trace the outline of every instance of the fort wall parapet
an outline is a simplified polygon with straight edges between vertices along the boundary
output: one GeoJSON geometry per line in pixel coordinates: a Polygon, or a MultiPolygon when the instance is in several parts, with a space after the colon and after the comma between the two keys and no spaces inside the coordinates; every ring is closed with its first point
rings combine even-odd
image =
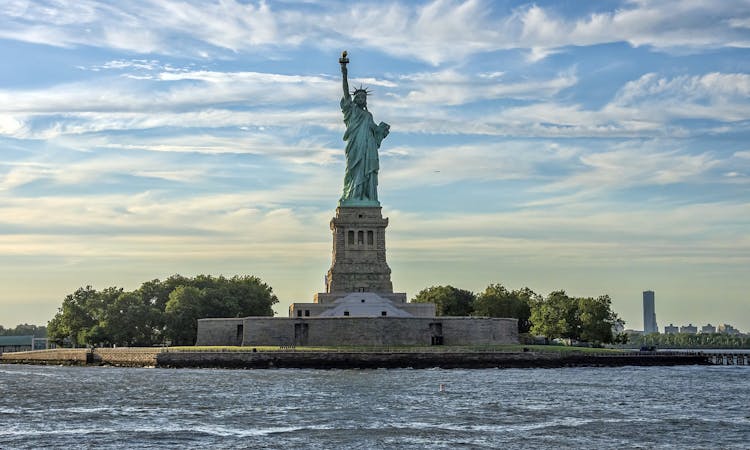
{"type": "Polygon", "coordinates": [[[199,320],[197,341],[196,345],[203,346],[228,345],[261,346],[332,346],[447,345],[518,344],[517,319],[511,318],[467,317],[318,317],[304,318],[255,317],[199,320]]]}

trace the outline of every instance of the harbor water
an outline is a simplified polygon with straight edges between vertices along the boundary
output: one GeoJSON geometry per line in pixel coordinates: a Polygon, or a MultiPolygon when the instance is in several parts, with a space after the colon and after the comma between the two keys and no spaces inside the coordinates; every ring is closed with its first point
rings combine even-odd
{"type": "Polygon", "coordinates": [[[362,448],[750,448],[750,366],[700,366],[543,369],[425,370],[214,370],[0,365],[0,448],[362,448]]]}

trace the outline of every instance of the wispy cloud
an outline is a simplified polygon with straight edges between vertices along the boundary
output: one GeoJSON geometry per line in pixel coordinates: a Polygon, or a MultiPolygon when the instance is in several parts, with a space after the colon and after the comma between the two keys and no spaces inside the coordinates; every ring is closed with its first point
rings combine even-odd
{"type": "Polygon", "coordinates": [[[494,74],[490,77],[486,74],[471,75],[450,69],[445,71],[405,75],[401,78],[406,81],[405,86],[408,90],[407,95],[400,99],[400,105],[404,107],[426,106],[461,105],[481,100],[508,99],[538,99],[552,98],[563,90],[574,86],[578,81],[576,75],[572,71],[558,74],[555,78],[538,80],[529,80],[517,82],[503,80],[502,74],[494,74]]]}
{"type": "MultiPolygon", "coordinates": [[[[624,136],[685,136],[704,133],[720,134],[744,129],[744,121],[750,120],[750,76],[740,73],[714,73],[669,78],[651,72],[626,84],[600,109],[588,109],[565,100],[561,92],[576,85],[577,77],[571,73],[562,73],[552,79],[504,83],[502,74],[469,76],[452,70],[440,72],[405,75],[398,81],[382,80],[381,84],[391,92],[375,99],[379,115],[398,125],[400,131],[454,134],[476,134],[533,137],[624,136]],[[492,100],[523,100],[523,105],[496,106],[491,114],[456,115],[451,107],[492,100]],[[684,126],[681,120],[703,120],[709,123],[684,126]],[[724,122],[723,128],[715,127],[714,122],[724,122]]],[[[298,127],[302,124],[336,130],[340,128],[340,115],[329,103],[339,96],[337,82],[326,77],[249,72],[185,71],[155,72],[154,80],[140,81],[105,78],[99,81],[61,85],[33,91],[0,91],[0,134],[22,138],[51,138],[58,135],[168,127],[277,127],[298,127]]]]}
{"type": "Polygon", "coordinates": [[[242,2],[236,1],[206,2],[146,1],[116,5],[89,0],[69,2],[16,0],[8,3],[0,20],[0,37],[59,46],[95,46],[132,51],[144,54],[182,54],[204,58],[216,53],[267,50],[270,55],[272,48],[322,44],[340,46],[353,42],[400,57],[411,57],[434,64],[462,60],[472,54],[502,49],[530,49],[530,61],[542,60],[557,48],[623,41],[638,46],[647,45],[657,49],[667,49],[679,46],[697,49],[726,46],[749,47],[750,39],[743,31],[750,16],[750,6],[740,0],[719,2],[633,1],[614,11],[595,13],[579,17],[562,17],[552,9],[535,5],[523,6],[511,11],[498,10],[498,4],[482,0],[436,0],[424,3],[363,3],[355,6],[340,1],[311,5],[304,11],[287,11],[272,2],[242,2]]]}
{"type": "Polygon", "coordinates": [[[737,29],[737,25],[744,23],[750,16],[750,5],[742,1],[730,1],[718,3],[705,1],[684,2],[676,0],[665,1],[633,0],[626,6],[611,12],[593,13],[586,17],[564,18],[547,9],[535,5],[517,12],[517,16],[522,25],[521,34],[523,40],[538,53],[543,49],[552,49],[572,45],[580,46],[616,42],[627,42],[635,46],[650,46],[661,51],[677,48],[696,50],[726,46],[750,47],[750,37],[737,29]]]}

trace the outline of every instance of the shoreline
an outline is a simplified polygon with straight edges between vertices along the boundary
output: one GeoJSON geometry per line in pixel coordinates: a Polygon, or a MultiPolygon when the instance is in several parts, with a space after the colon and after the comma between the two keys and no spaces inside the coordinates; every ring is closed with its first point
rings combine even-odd
{"type": "Polygon", "coordinates": [[[352,369],[401,368],[424,369],[434,368],[453,369],[522,368],[599,367],[700,365],[711,365],[710,361],[704,357],[696,355],[602,355],[541,353],[531,352],[448,352],[444,353],[428,352],[389,353],[375,352],[280,352],[258,353],[217,352],[185,353],[164,353],[160,355],[157,367],[181,368],[186,367],[263,369],[280,368],[327,369],[352,369]]]}
{"type": "Polygon", "coordinates": [[[716,364],[709,354],[667,353],[586,353],[573,351],[564,353],[536,351],[521,352],[515,351],[316,351],[281,350],[277,351],[220,351],[201,351],[142,348],[128,348],[102,349],[59,349],[28,352],[6,353],[0,357],[0,363],[14,364],[65,365],[177,368],[269,369],[276,368],[337,369],[412,368],[416,369],[439,368],[449,369],[526,368],[656,366],[709,365],[716,364]]]}

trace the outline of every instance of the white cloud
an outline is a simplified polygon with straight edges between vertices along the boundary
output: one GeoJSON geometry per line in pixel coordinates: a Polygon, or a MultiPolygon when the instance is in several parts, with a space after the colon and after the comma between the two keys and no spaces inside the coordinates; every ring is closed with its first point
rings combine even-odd
{"type": "Polygon", "coordinates": [[[707,133],[725,133],[744,129],[743,121],[750,120],[750,75],[738,73],[732,74],[717,73],[669,78],[650,73],[625,84],[615,95],[611,102],[596,110],[589,110],[573,103],[544,102],[506,108],[487,121],[487,125],[492,125],[512,135],[547,136],[595,136],[652,137],[665,136],[682,137],[707,133]],[[719,128],[709,125],[693,124],[689,129],[678,122],[685,119],[725,122],[727,125],[719,128]]]}
{"type": "Polygon", "coordinates": [[[520,7],[508,13],[497,10],[497,4],[484,0],[436,0],[423,3],[372,2],[353,5],[336,2],[319,4],[304,10],[276,7],[264,2],[217,1],[211,2],[159,0],[114,4],[83,0],[74,3],[39,0],[10,2],[0,17],[0,37],[59,46],[99,46],[141,53],[182,54],[204,58],[219,53],[262,51],[273,57],[273,48],[298,46],[302,44],[340,48],[348,46],[370,47],[401,58],[415,58],[435,65],[450,61],[462,61],[469,55],[503,49],[530,49],[529,61],[539,61],[562,47],[625,41],[637,46],[646,45],[659,49],[688,48],[750,47],[750,39],[744,32],[750,19],[750,6],[742,0],[725,0],[721,2],[664,0],[658,1],[631,1],[612,11],[567,18],[558,16],[553,9],[533,5],[520,7]]]}
{"type": "MultiPolygon", "coordinates": [[[[1,227],[16,226],[24,232],[0,234],[0,251],[6,255],[84,256],[93,258],[112,257],[161,257],[160,253],[168,252],[174,257],[196,257],[207,254],[220,257],[268,258],[272,260],[324,253],[331,243],[325,230],[332,211],[300,207],[293,210],[258,202],[256,196],[249,193],[193,195],[178,199],[152,191],[133,195],[112,194],[81,197],[0,198],[0,215],[4,218],[1,227]]],[[[591,202],[555,207],[523,209],[509,212],[453,213],[388,211],[391,221],[399,225],[392,230],[390,244],[402,258],[462,258],[470,248],[475,253],[472,260],[498,254],[531,259],[544,258],[618,262],[625,258],[641,258],[666,261],[715,262],[730,260],[748,262],[750,246],[749,224],[750,204],[722,202],[677,206],[651,201],[624,205],[591,202]],[[707,238],[718,225],[724,230],[721,235],[707,238]]]]}
{"type": "Polygon", "coordinates": [[[364,8],[341,14],[333,14],[323,26],[333,26],[343,39],[351,38],[363,45],[378,48],[387,53],[401,57],[412,57],[434,64],[438,64],[447,60],[459,60],[470,54],[497,49],[504,36],[496,28],[490,19],[491,7],[487,2],[476,0],[463,1],[437,0],[422,5],[372,4],[364,8]],[[341,24],[357,24],[352,27],[342,27],[341,24]]]}
{"type": "Polygon", "coordinates": [[[160,68],[164,69],[165,67],[161,66],[158,60],[150,59],[152,60],[143,59],[121,60],[112,60],[100,65],[96,65],[89,67],[80,67],[81,69],[86,70],[98,71],[103,70],[116,70],[131,69],[151,71],[160,68]]]}
{"type": "MultiPolygon", "coordinates": [[[[739,73],[713,73],[668,78],[651,72],[625,84],[609,103],[598,109],[587,109],[563,98],[563,91],[576,85],[578,76],[568,70],[548,79],[505,82],[502,73],[470,75],[453,69],[404,75],[397,80],[367,80],[388,90],[371,102],[378,119],[392,123],[394,132],[491,135],[526,137],[654,137],[661,136],[684,137],[693,135],[730,133],[743,129],[742,122],[750,119],[750,75],[739,73]],[[522,100],[518,106],[503,106],[499,103],[487,111],[466,110],[458,114],[452,107],[488,100],[506,101],[511,99],[522,100]],[[696,119],[708,122],[691,124],[689,128],[679,122],[685,119],[696,119]]],[[[297,133],[300,127],[321,127],[329,131],[341,131],[340,112],[331,104],[340,96],[338,82],[321,76],[295,76],[256,72],[231,72],[172,69],[151,72],[155,79],[146,81],[107,77],[85,83],[73,83],[26,91],[0,90],[0,135],[26,139],[53,139],[60,136],[165,127],[186,128],[194,127],[209,128],[243,127],[272,128],[274,134],[297,133]]],[[[187,151],[215,151],[186,143],[187,151]]],[[[131,68],[130,61],[112,65],[131,68]]],[[[154,62],[134,63],[151,66],[154,62]]]]}
{"type": "Polygon", "coordinates": [[[580,151],[566,147],[562,148],[555,144],[542,144],[537,142],[509,141],[503,142],[468,145],[416,147],[392,149],[396,153],[404,156],[397,156],[389,169],[381,174],[381,183],[395,189],[409,189],[416,186],[436,186],[457,183],[467,180],[477,181],[502,180],[529,180],[541,177],[534,165],[544,162],[563,165],[580,151]]]}
{"type": "Polygon", "coordinates": [[[10,136],[17,135],[21,134],[27,131],[25,128],[25,124],[21,116],[15,116],[11,114],[4,114],[0,113],[0,135],[6,135],[10,136]]]}
{"type": "Polygon", "coordinates": [[[502,79],[502,73],[472,75],[450,69],[443,71],[405,75],[401,77],[405,82],[404,88],[408,89],[408,94],[403,97],[393,94],[400,99],[399,105],[405,107],[412,107],[421,105],[438,106],[446,105],[450,106],[466,104],[480,100],[511,99],[541,99],[553,97],[561,91],[576,85],[578,79],[574,72],[570,71],[557,74],[554,78],[537,80],[528,80],[517,82],[507,82],[502,79]]]}
{"type": "Polygon", "coordinates": [[[337,98],[337,83],[314,76],[288,76],[265,73],[245,72],[163,72],[156,77],[169,82],[163,86],[149,82],[133,80],[107,78],[95,81],[65,84],[41,90],[21,91],[0,90],[0,112],[45,113],[89,111],[152,111],[156,108],[169,109],[225,104],[248,105],[288,104],[312,99],[337,98]],[[196,83],[178,83],[191,80],[196,83]]]}
{"type": "MultiPolygon", "coordinates": [[[[545,255],[542,246],[559,244],[573,247],[577,245],[597,247],[610,257],[621,257],[627,246],[637,246],[632,250],[638,254],[648,249],[653,257],[666,247],[672,252],[687,255],[707,252],[709,248],[715,249],[710,258],[718,258],[736,242],[742,249],[750,246],[748,223],[750,216],[750,203],[734,203],[726,202],[674,205],[657,200],[651,200],[638,203],[619,204],[610,202],[593,201],[542,208],[532,208],[501,212],[464,213],[460,215],[430,212],[427,218],[424,213],[397,211],[389,213],[392,221],[399,224],[398,233],[403,244],[409,246],[408,241],[422,237],[427,240],[442,239],[451,235],[459,239],[476,239],[478,246],[481,241],[496,238],[498,243],[505,239],[533,242],[540,248],[527,253],[545,255]],[[726,230],[722,236],[707,237],[718,224],[726,230]],[[694,242],[702,248],[684,248],[686,241],[694,242]],[[431,226],[423,227],[428,220],[431,226]]],[[[741,255],[742,250],[727,252],[748,259],[749,255],[741,255]]],[[[499,250],[488,243],[488,251],[499,250]]],[[[438,243],[435,248],[443,247],[438,243]]]]}
{"type": "Polygon", "coordinates": [[[734,28],[746,28],[750,29],[750,17],[747,17],[743,18],[733,18],[728,21],[729,25],[734,28]]]}
{"type": "Polygon", "coordinates": [[[171,54],[175,51],[185,54],[195,54],[214,47],[233,51],[258,45],[275,45],[286,37],[288,42],[293,42],[294,38],[276,31],[276,16],[265,3],[243,3],[231,1],[213,2],[178,2],[169,0],[147,1],[114,5],[90,0],[71,2],[42,1],[14,1],[14,8],[6,12],[0,37],[59,46],[87,45],[134,51],[144,54],[153,53],[171,54]]]}
{"type": "Polygon", "coordinates": [[[750,18],[750,5],[742,0],[725,2],[662,0],[633,0],[623,7],[610,12],[592,14],[588,17],[567,19],[555,16],[551,11],[535,5],[518,12],[518,19],[522,24],[521,38],[530,48],[553,49],[570,45],[581,46],[624,41],[636,46],[646,45],[665,50],[682,47],[692,49],[728,47],[750,47],[750,38],[734,29],[750,18]]]}
{"type": "Polygon", "coordinates": [[[687,76],[681,76],[669,79],[665,77],[660,77],[655,73],[649,73],[644,75],[636,81],[628,82],[618,93],[614,102],[619,105],[628,105],[640,101],[658,99],[678,99],[684,103],[690,102],[694,103],[701,102],[718,103],[730,101],[734,99],[747,99],[750,95],[750,75],[741,73],[720,73],[714,72],[703,75],[687,76]]]}
{"type": "Polygon", "coordinates": [[[34,162],[14,165],[0,182],[0,191],[13,189],[39,180],[48,181],[61,186],[89,185],[94,186],[117,175],[128,175],[184,182],[195,181],[209,169],[194,166],[164,169],[164,160],[155,155],[150,157],[121,155],[96,155],[84,160],[63,161],[58,159],[53,162],[34,162]]]}
{"type": "Polygon", "coordinates": [[[582,156],[581,161],[590,169],[568,181],[575,183],[585,183],[589,185],[615,185],[619,186],[653,184],[659,185],[670,184],[688,181],[704,174],[720,163],[709,154],[688,155],[675,152],[654,152],[634,151],[634,149],[625,149],[582,156]]]}

